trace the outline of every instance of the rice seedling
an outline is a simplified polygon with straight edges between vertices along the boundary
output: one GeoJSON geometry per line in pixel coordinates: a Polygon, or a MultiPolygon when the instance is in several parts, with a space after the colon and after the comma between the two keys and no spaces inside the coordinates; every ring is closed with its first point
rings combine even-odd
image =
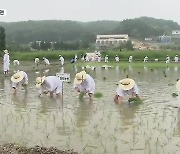
{"type": "Polygon", "coordinates": [[[172,93],[172,95],[171,93],[172,97],[177,97],[179,95],[176,93],[172,93]]]}
{"type": "Polygon", "coordinates": [[[140,104],[143,103],[142,99],[139,98],[141,97],[132,97],[134,98],[129,98],[128,101],[130,103],[140,104]]]}
{"type": "Polygon", "coordinates": [[[96,92],[94,95],[95,98],[98,98],[103,97],[103,94],[100,92],[96,92]]]}
{"type": "Polygon", "coordinates": [[[79,96],[79,100],[83,100],[83,97],[87,94],[84,92],[80,92],[79,96]]]}

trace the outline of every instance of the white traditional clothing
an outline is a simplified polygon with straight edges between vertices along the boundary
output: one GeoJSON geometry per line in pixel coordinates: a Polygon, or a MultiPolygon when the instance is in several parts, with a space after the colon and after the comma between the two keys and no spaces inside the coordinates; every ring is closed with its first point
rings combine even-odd
{"type": "Polygon", "coordinates": [[[174,58],[175,63],[178,63],[179,59],[178,61],[178,56],[177,54],[174,58]]]}
{"type": "Polygon", "coordinates": [[[14,60],[13,62],[14,66],[15,68],[15,66],[19,66],[20,64],[19,60],[14,60]]]}
{"type": "Polygon", "coordinates": [[[4,73],[8,72],[9,71],[9,67],[10,63],[9,54],[7,53],[5,53],[3,59],[3,65],[4,73]]]}
{"type": "Polygon", "coordinates": [[[13,82],[12,80],[12,88],[16,89],[18,84],[21,83],[23,84],[21,85],[27,85],[28,83],[28,77],[26,73],[27,72],[21,71],[19,72],[23,72],[23,79],[22,80],[18,82],[13,82]]]}
{"type": "Polygon", "coordinates": [[[56,94],[62,93],[62,81],[56,76],[48,76],[46,77],[45,78],[45,79],[43,83],[39,88],[39,94],[41,94],[45,91],[52,92],[56,94]]]}
{"type": "Polygon", "coordinates": [[[39,58],[35,58],[35,63],[38,67],[39,62],[40,62],[39,58]]]}
{"type": "Polygon", "coordinates": [[[107,63],[109,58],[108,57],[106,54],[105,59],[105,63],[107,63]]]}
{"type": "Polygon", "coordinates": [[[100,62],[101,62],[101,56],[98,56],[97,61],[100,62]]]}
{"type": "Polygon", "coordinates": [[[116,89],[116,95],[119,96],[123,97],[127,96],[132,97],[134,93],[138,95],[139,93],[139,89],[135,83],[134,87],[129,90],[124,90],[119,87],[116,89]]]}
{"type": "Polygon", "coordinates": [[[167,54],[166,60],[166,64],[169,63],[170,63],[170,58],[167,54]]]}
{"type": "Polygon", "coordinates": [[[116,63],[117,62],[119,62],[119,57],[117,55],[115,58],[116,63]]]}
{"type": "Polygon", "coordinates": [[[129,56],[129,63],[131,63],[133,58],[132,56],[129,56]]]}
{"type": "Polygon", "coordinates": [[[144,62],[147,62],[148,60],[148,56],[145,56],[144,58],[144,62]]]}
{"type": "Polygon", "coordinates": [[[76,54],[74,57],[74,61],[76,62],[78,58],[78,56],[76,54]]]}
{"type": "Polygon", "coordinates": [[[59,59],[59,62],[60,60],[62,67],[64,64],[64,59],[61,55],[59,59]]]}
{"type": "Polygon", "coordinates": [[[47,58],[43,58],[45,65],[50,65],[50,63],[48,59],[47,58]]]}
{"type": "Polygon", "coordinates": [[[93,94],[95,90],[95,83],[93,78],[88,74],[86,74],[86,78],[79,84],[75,84],[74,82],[74,88],[79,88],[81,92],[85,92],[92,93],[93,94]]]}

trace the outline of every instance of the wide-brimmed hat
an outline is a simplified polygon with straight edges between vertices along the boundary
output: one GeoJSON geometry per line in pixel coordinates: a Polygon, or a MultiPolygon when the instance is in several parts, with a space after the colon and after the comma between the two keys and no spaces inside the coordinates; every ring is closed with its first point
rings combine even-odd
{"type": "Polygon", "coordinates": [[[7,48],[6,50],[2,50],[5,51],[3,52],[7,54],[8,52],[7,48]]]}
{"type": "Polygon", "coordinates": [[[75,77],[74,82],[76,84],[80,84],[86,79],[86,75],[87,75],[85,71],[80,71],[82,72],[77,73],[75,77]]]}
{"type": "Polygon", "coordinates": [[[18,71],[18,72],[12,75],[11,80],[13,82],[17,83],[21,81],[24,77],[24,75],[23,71],[18,71]]]}
{"type": "Polygon", "coordinates": [[[37,88],[41,86],[43,83],[46,77],[44,76],[42,77],[37,77],[36,80],[36,86],[37,88]]]}
{"type": "Polygon", "coordinates": [[[178,80],[176,84],[176,88],[179,92],[180,90],[180,80],[178,80]]]}
{"type": "Polygon", "coordinates": [[[124,90],[128,90],[132,89],[135,85],[135,81],[134,80],[129,78],[126,78],[119,81],[119,87],[124,90]]]}

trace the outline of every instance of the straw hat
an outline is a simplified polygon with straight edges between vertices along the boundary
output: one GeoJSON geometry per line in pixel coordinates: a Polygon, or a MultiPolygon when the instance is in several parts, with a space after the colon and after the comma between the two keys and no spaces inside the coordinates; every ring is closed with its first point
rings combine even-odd
{"type": "Polygon", "coordinates": [[[17,83],[21,81],[24,77],[24,75],[23,71],[20,71],[18,72],[13,75],[12,74],[11,81],[17,83]]]}
{"type": "Polygon", "coordinates": [[[180,90],[180,80],[178,80],[176,84],[176,88],[179,92],[180,90]]]}
{"type": "Polygon", "coordinates": [[[6,50],[2,50],[5,51],[3,52],[7,54],[8,52],[7,48],[6,50]]]}
{"type": "Polygon", "coordinates": [[[42,77],[37,77],[36,80],[36,86],[37,88],[41,86],[43,83],[46,77],[44,76],[42,77]]]}
{"type": "Polygon", "coordinates": [[[134,80],[129,78],[126,78],[119,81],[119,87],[124,90],[128,90],[132,89],[135,85],[135,81],[134,80]]]}
{"type": "Polygon", "coordinates": [[[76,84],[80,84],[86,79],[86,75],[87,75],[85,71],[80,71],[82,72],[77,73],[75,77],[74,82],[76,84]]]}

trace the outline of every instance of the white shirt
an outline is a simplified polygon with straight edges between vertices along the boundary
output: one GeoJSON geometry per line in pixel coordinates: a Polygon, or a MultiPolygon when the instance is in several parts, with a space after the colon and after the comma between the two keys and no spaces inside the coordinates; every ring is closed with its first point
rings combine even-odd
{"type": "Polygon", "coordinates": [[[39,63],[39,58],[35,58],[35,62],[36,64],[39,63]]]}
{"type": "Polygon", "coordinates": [[[14,62],[13,60],[14,66],[19,65],[20,65],[20,62],[18,60],[14,60],[14,62]]]}
{"type": "Polygon", "coordinates": [[[129,62],[132,62],[133,57],[131,55],[129,58],[129,62]]]}
{"type": "Polygon", "coordinates": [[[16,83],[14,82],[12,82],[12,86],[13,88],[17,88],[17,85],[21,82],[23,84],[28,84],[28,77],[26,73],[27,72],[22,71],[24,76],[22,80],[21,81],[16,83]]]}
{"type": "Polygon", "coordinates": [[[9,58],[9,54],[5,53],[7,54],[4,54],[3,61],[3,65],[4,71],[8,71],[9,69],[10,62],[9,58]]]}
{"type": "Polygon", "coordinates": [[[117,62],[119,62],[119,57],[117,55],[115,58],[116,63],[117,62]]]}
{"type": "Polygon", "coordinates": [[[105,57],[105,62],[108,62],[108,56],[105,57]]]}
{"type": "Polygon", "coordinates": [[[46,58],[45,57],[44,61],[46,65],[50,65],[50,63],[48,59],[46,58]]]}
{"type": "Polygon", "coordinates": [[[174,61],[177,62],[178,62],[178,56],[175,56],[174,61]]]}
{"type": "Polygon", "coordinates": [[[59,59],[60,62],[61,60],[61,65],[65,64],[64,63],[64,58],[61,56],[59,59]]]}
{"type": "Polygon", "coordinates": [[[138,95],[139,93],[139,89],[136,84],[135,85],[132,89],[128,90],[122,90],[122,89],[118,87],[116,90],[116,95],[123,97],[128,96],[132,96],[133,94],[134,93],[138,95]]]}
{"type": "Polygon", "coordinates": [[[44,91],[53,92],[57,94],[60,93],[62,93],[62,81],[56,76],[47,76],[45,79],[44,83],[41,85],[38,92],[40,93],[38,94],[42,94],[44,91]]]}
{"type": "Polygon", "coordinates": [[[144,58],[144,62],[147,62],[148,61],[148,57],[147,56],[144,58]]]}
{"type": "Polygon", "coordinates": [[[93,78],[88,74],[86,74],[86,79],[80,84],[74,84],[74,88],[80,88],[80,91],[84,91],[87,92],[88,91],[90,93],[94,93],[95,89],[95,83],[93,78]]]}
{"type": "Polygon", "coordinates": [[[101,58],[102,57],[98,56],[98,62],[101,62],[101,58]]]}

